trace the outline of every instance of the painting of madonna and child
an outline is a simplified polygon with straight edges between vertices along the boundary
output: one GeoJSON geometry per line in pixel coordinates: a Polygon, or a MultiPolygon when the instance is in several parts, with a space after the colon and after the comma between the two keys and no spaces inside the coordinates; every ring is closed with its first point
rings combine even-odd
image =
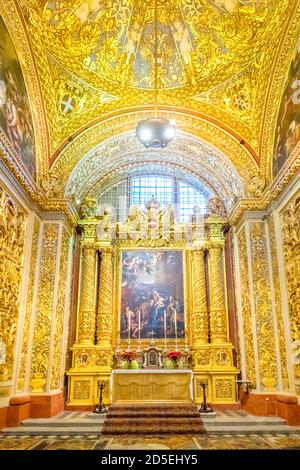
{"type": "Polygon", "coordinates": [[[181,251],[150,251],[127,251],[122,253],[122,277],[121,300],[121,321],[120,330],[122,339],[143,339],[147,338],[160,339],[172,339],[183,338],[185,329],[184,320],[183,281],[183,256],[181,251]]]}

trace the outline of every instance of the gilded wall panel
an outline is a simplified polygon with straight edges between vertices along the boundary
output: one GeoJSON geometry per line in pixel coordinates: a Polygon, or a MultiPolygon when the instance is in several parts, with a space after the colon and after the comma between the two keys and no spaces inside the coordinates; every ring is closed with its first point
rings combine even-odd
{"type": "Polygon", "coordinates": [[[262,386],[267,390],[271,390],[275,388],[277,384],[277,366],[275,350],[272,304],[270,281],[270,276],[268,264],[265,234],[263,222],[256,222],[250,224],[251,246],[252,272],[254,296],[256,325],[256,331],[259,361],[259,370],[262,386]]]}
{"type": "Polygon", "coordinates": [[[229,379],[226,380],[222,379],[217,379],[216,382],[216,398],[219,399],[225,398],[228,399],[232,398],[232,381],[229,379]]]}
{"type": "Polygon", "coordinates": [[[52,361],[51,380],[51,389],[57,389],[60,385],[60,375],[63,350],[62,351],[64,332],[64,317],[66,297],[68,256],[68,249],[69,235],[64,229],[62,237],[60,260],[58,296],[55,317],[55,325],[54,344],[52,361]]]}
{"type": "MultiPolygon", "coordinates": [[[[0,381],[9,381],[12,376],[17,325],[19,313],[19,291],[20,287],[26,222],[27,217],[24,211],[19,208],[16,202],[0,184],[0,338],[4,352],[0,365],[0,381]]],[[[7,388],[5,395],[9,395],[9,389],[7,388]]]]}
{"type": "MultiPolygon", "coordinates": [[[[292,345],[293,357],[293,361],[295,368],[295,374],[299,383],[300,375],[299,345],[300,337],[300,252],[300,189],[296,194],[283,209],[281,213],[282,231],[283,244],[284,248],[285,268],[285,274],[288,293],[289,315],[292,345]]],[[[300,394],[300,385],[296,385],[296,391],[300,394]]]]}
{"type": "Polygon", "coordinates": [[[282,233],[284,248],[285,266],[286,280],[288,289],[289,303],[289,309],[292,340],[300,340],[300,267],[300,189],[296,195],[287,205],[281,213],[282,229],[282,233]]]}
{"type": "Polygon", "coordinates": [[[23,332],[21,353],[18,386],[18,390],[23,390],[24,386],[25,377],[26,369],[26,362],[28,349],[30,330],[32,307],[34,288],[34,283],[36,266],[36,262],[38,246],[38,239],[40,224],[39,220],[35,218],[33,233],[29,275],[25,314],[23,332]]]}
{"type": "Polygon", "coordinates": [[[48,223],[44,225],[42,241],[42,249],[39,273],[39,281],[34,332],[30,383],[33,391],[43,391],[46,382],[49,357],[50,340],[51,318],[53,303],[53,299],[55,279],[55,263],[57,250],[58,224],[52,223],[48,223]]]}
{"type": "Polygon", "coordinates": [[[252,386],[256,388],[256,376],[254,355],[252,326],[249,287],[248,262],[247,255],[247,246],[245,229],[243,229],[238,236],[239,258],[240,284],[241,292],[241,296],[243,327],[245,350],[245,359],[247,374],[247,379],[251,381],[252,386]]]}
{"type": "Polygon", "coordinates": [[[281,365],[281,369],[283,388],[288,390],[289,386],[287,368],[286,345],[283,318],[282,303],[280,287],[280,282],[278,262],[277,252],[276,248],[275,227],[274,214],[269,219],[268,223],[269,227],[269,232],[271,252],[272,268],[273,281],[275,300],[276,317],[279,340],[280,359],[281,365]]]}

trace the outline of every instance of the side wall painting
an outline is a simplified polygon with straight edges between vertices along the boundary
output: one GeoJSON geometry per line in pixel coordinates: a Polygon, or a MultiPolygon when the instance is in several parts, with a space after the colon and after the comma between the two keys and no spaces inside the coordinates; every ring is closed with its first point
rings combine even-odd
{"type": "Polygon", "coordinates": [[[273,176],[276,176],[293,151],[300,140],[300,39],[299,41],[290,68],[283,95],[278,116],[275,140],[273,167],[273,176]]]}
{"type": "Polygon", "coordinates": [[[23,162],[34,179],[36,178],[35,145],[33,124],[28,97],[20,65],[12,42],[5,25],[0,15],[0,113],[0,127],[10,141],[13,147],[23,162]]]}

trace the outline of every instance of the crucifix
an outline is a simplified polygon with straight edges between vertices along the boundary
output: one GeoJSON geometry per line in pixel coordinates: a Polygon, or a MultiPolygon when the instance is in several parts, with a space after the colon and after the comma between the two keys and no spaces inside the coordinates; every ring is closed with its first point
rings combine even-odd
{"type": "Polygon", "coordinates": [[[153,337],[156,333],[152,330],[150,334],[151,336],[151,344],[154,344],[154,341],[153,337]]]}

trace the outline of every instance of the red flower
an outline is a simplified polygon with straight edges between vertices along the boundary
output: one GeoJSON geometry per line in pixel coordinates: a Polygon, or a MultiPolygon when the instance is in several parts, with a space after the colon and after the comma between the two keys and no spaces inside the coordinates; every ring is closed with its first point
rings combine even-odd
{"type": "Polygon", "coordinates": [[[122,359],[126,360],[127,361],[131,361],[135,359],[136,357],[136,353],[132,351],[126,351],[122,353],[121,354],[122,359]]]}
{"type": "Polygon", "coordinates": [[[170,351],[169,353],[168,351],[168,356],[171,360],[175,362],[176,361],[182,356],[182,353],[179,351],[170,351]]]}

